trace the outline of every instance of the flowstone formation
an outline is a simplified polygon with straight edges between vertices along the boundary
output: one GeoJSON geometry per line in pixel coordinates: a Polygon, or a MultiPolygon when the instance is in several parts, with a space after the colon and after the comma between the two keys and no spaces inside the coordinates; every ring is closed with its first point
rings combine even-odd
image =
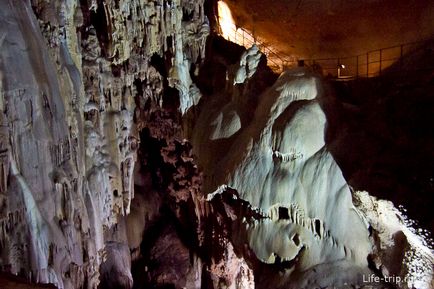
{"type": "MultiPolygon", "coordinates": [[[[313,286],[339,285],[340,282],[361,282],[362,274],[368,273],[366,256],[369,254],[370,246],[368,230],[351,201],[351,193],[338,167],[324,147],[324,134],[326,119],[316,98],[320,94],[319,79],[302,70],[283,73],[272,88],[260,97],[260,101],[251,123],[238,134],[229,150],[222,155],[222,160],[216,165],[208,168],[215,177],[209,187],[224,184],[214,194],[218,194],[229,188],[236,190],[240,198],[249,202],[259,213],[261,218],[251,223],[246,221],[247,241],[258,259],[265,263],[272,264],[279,262],[293,264],[286,273],[288,277],[303,272],[303,276],[296,282],[292,281],[294,288],[307,288],[313,286]],[[322,272],[325,263],[329,272],[329,279],[322,272]],[[343,281],[334,279],[338,270],[343,281]],[[320,272],[316,277],[315,270],[320,272]]],[[[208,138],[213,142],[215,133],[208,138]]],[[[210,122],[211,127],[216,122],[210,122]]]]}
{"type": "Polygon", "coordinates": [[[202,1],[175,0],[135,1],[96,0],[72,1],[22,1],[0,0],[0,90],[1,148],[0,201],[1,229],[0,265],[3,271],[23,275],[34,282],[51,283],[60,288],[96,288],[99,284],[101,263],[101,276],[110,276],[113,284],[128,288],[132,287],[130,251],[122,225],[117,226],[130,211],[134,192],[133,175],[140,130],[145,126],[146,119],[145,112],[161,109],[165,104],[164,88],[171,86],[178,92],[180,112],[185,112],[200,99],[200,94],[190,78],[189,70],[203,59],[206,38],[210,31],[202,1]],[[158,71],[160,63],[169,69],[158,71]]]}
{"type": "Polygon", "coordinates": [[[306,69],[289,70],[278,78],[266,65],[265,57],[255,45],[247,51],[216,36],[207,37],[211,30],[205,12],[212,14],[214,2],[187,0],[100,0],[24,1],[0,0],[0,270],[0,280],[11,280],[14,289],[25,280],[35,283],[52,283],[41,287],[105,289],[158,288],[194,289],[319,288],[389,288],[387,284],[363,280],[371,274],[406,277],[408,282],[395,282],[398,288],[432,288],[432,250],[407,225],[391,203],[373,198],[368,193],[351,191],[325,143],[326,116],[322,105],[326,98],[321,78],[306,69]]]}
{"type": "Polygon", "coordinates": [[[233,224],[232,241],[241,247],[247,246],[261,265],[254,265],[255,271],[262,270],[261,276],[255,280],[259,288],[265,288],[271,284],[277,288],[344,288],[348,286],[372,286],[370,288],[387,288],[387,284],[369,279],[372,274],[379,274],[398,288],[430,288],[432,284],[434,255],[420,235],[410,230],[399,216],[395,217],[393,205],[359,193],[352,193],[335,161],[326,146],[325,135],[327,120],[321,105],[326,101],[324,85],[319,77],[308,69],[298,68],[284,72],[271,87],[258,96],[253,114],[243,103],[254,103],[250,93],[259,59],[254,58],[256,47],[242,54],[240,63],[228,67],[226,80],[229,84],[225,90],[215,93],[212,104],[204,105],[194,131],[193,145],[204,174],[204,188],[208,201],[222,202],[232,208],[229,212],[233,224]],[[237,202],[248,208],[249,214],[232,207],[237,202]],[[246,74],[246,63],[256,63],[253,73],[246,74]],[[274,273],[270,270],[263,273],[264,268],[274,268],[274,273]],[[242,116],[250,113],[251,117],[247,119],[242,116]]]}

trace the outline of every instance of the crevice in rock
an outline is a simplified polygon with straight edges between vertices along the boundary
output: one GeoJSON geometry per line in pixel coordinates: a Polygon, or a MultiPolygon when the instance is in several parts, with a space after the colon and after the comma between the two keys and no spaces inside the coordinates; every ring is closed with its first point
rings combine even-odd
{"type": "Polygon", "coordinates": [[[279,214],[279,220],[288,220],[290,219],[289,216],[288,208],[284,207],[279,207],[278,216],[279,214]]]}
{"type": "Polygon", "coordinates": [[[111,28],[108,21],[105,9],[105,5],[103,0],[98,0],[96,11],[94,10],[90,10],[90,21],[91,25],[95,28],[101,49],[103,57],[110,57],[109,52],[110,54],[111,28]]]}

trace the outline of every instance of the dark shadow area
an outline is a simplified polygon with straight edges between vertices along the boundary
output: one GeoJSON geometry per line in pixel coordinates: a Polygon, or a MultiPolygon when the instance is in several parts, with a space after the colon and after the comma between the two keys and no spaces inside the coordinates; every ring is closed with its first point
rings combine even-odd
{"type": "Polygon", "coordinates": [[[180,284],[184,284],[189,277],[190,272],[194,272],[192,257],[197,248],[197,239],[196,230],[197,226],[194,205],[190,197],[180,201],[177,194],[183,191],[182,182],[179,178],[178,170],[182,167],[187,175],[191,175],[195,173],[192,163],[184,162],[182,157],[190,148],[188,144],[184,144],[172,139],[158,139],[152,136],[149,128],[144,128],[140,134],[140,147],[138,153],[139,175],[147,175],[148,182],[146,186],[136,186],[136,193],[146,197],[133,199],[132,207],[144,205],[143,203],[136,203],[136,200],[148,200],[157,199],[162,200],[154,205],[158,206],[153,209],[156,213],[143,224],[144,230],[140,247],[140,255],[132,264],[132,273],[134,281],[134,288],[140,289],[147,288],[151,289],[172,288],[179,288],[180,284]]]}
{"type": "Polygon", "coordinates": [[[424,228],[434,231],[434,216],[431,209],[434,203],[434,58],[432,42],[405,56],[402,60],[383,72],[381,77],[362,79],[345,82],[330,82],[327,94],[335,94],[335,98],[327,100],[323,105],[328,118],[327,145],[343,172],[349,184],[357,190],[365,190],[374,196],[392,201],[396,207],[402,205],[408,210],[406,214],[424,228]]]}

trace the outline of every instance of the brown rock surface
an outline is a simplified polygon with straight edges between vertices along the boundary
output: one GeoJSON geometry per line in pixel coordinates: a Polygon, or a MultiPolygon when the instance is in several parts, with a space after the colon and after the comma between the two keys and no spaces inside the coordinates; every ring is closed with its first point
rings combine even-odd
{"type": "Polygon", "coordinates": [[[405,0],[382,0],[345,1],[329,0],[303,0],[297,1],[275,0],[271,1],[251,0],[227,0],[237,25],[253,32],[257,37],[261,37],[268,44],[289,55],[294,55],[303,58],[321,58],[349,56],[360,54],[368,51],[433,37],[434,33],[434,5],[432,1],[426,0],[409,1],[405,0]]]}

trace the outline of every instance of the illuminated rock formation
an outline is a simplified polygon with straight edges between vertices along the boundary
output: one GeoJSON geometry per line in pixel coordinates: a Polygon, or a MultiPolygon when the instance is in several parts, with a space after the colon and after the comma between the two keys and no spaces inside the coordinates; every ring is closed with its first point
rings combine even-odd
{"type": "Polygon", "coordinates": [[[316,277],[310,272],[327,264],[331,273],[345,268],[346,273],[339,274],[343,282],[347,282],[345,274],[358,276],[348,276],[349,280],[360,280],[368,265],[366,258],[370,251],[367,226],[360,217],[357,210],[352,204],[350,190],[332,157],[325,148],[324,138],[326,119],[317,100],[322,94],[319,79],[302,70],[283,73],[274,86],[262,95],[253,119],[249,126],[243,128],[230,149],[222,155],[222,161],[214,166],[215,184],[224,184],[238,192],[240,198],[247,201],[260,212],[262,218],[251,223],[246,222],[249,245],[259,259],[266,263],[292,262],[294,274],[300,272],[306,275],[312,275],[310,279],[300,277],[300,283],[293,284],[294,288],[306,288],[308,282],[317,286],[338,285],[336,280],[330,280],[320,275],[316,277]]]}
{"type": "Polygon", "coordinates": [[[203,1],[31,1],[18,1],[1,0],[0,5],[0,45],[2,146],[1,203],[1,267],[15,274],[25,272],[27,278],[37,282],[54,284],[59,288],[96,288],[99,282],[100,266],[104,261],[113,264],[101,267],[101,273],[118,272],[109,278],[118,279],[123,288],[131,288],[129,245],[120,243],[122,232],[116,233],[116,225],[130,210],[131,201],[134,196],[133,176],[140,123],[134,120],[148,102],[157,107],[163,105],[163,76],[150,64],[152,56],[172,61],[169,83],[180,91],[180,109],[185,112],[198,101],[200,95],[189,77],[188,69],[204,56],[204,42],[210,30],[203,9],[203,1]]]}
{"type": "Polygon", "coordinates": [[[25,280],[63,289],[174,288],[250,289],[257,288],[346,288],[360,286],[385,287],[384,282],[363,281],[371,274],[417,278],[417,282],[396,285],[401,288],[431,288],[433,254],[416,232],[411,231],[390,203],[376,199],[363,192],[352,192],[326,144],[325,135],[328,120],[323,106],[327,95],[322,78],[307,69],[293,69],[277,77],[266,64],[266,58],[255,45],[246,50],[215,35],[207,39],[212,30],[205,12],[211,15],[216,2],[185,0],[102,0],[24,1],[0,0],[0,270],[20,277],[5,288],[28,288],[25,280]]]}
{"type": "MultiPolygon", "coordinates": [[[[245,115],[248,107],[236,104],[250,96],[242,94],[256,81],[245,74],[245,52],[242,56],[237,70],[229,69],[228,82],[243,74],[242,81],[234,81],[234,86],[216,94],[213,104],[204,108],[195,129],[193,145],[205,175],[204,189],[209,202],[224,202],[226,207],[235,202],[245,202],[251,213],[237,214],[238,209],[228,214],[236,225],[232,235],[235,243],[247,244],[261,262],[274,266],[280,273],[268,271],[268,275],[257,278],[260,289],[271,285],[277,288],[344,288],[348,285],[381,287],[386,285],[366,279],[373,273],[371,269],[383,271],[382,276],[397,277],[409,283],[389,281],[399,288],[429,288],[432,283],[433,254],[420,234],[412,233],[404,222],[394,215],[399,213],[390,202],[376,200],[367,194],[352,193],[335,161],[326,146],[325,137],[327,121],[322,106],[327,99],[322,79],[307,69],[299,68],[284,72],[272,86],[259,95],[256,109],[249,120],[244,120],[236,130],[230,121],[226,121],[226,128],[234,131],[230,134],[223,134],[216,139],[216,120],[223,119],[230,106],[232,115],[245,115]],[[402,230],[401,244],[396,239],[402,230]],[[228,103],[227,94],[232,98],[228,103]],[[393,219],[387,220],[386,214],[393,219]]],[[[218,122],[217,128],[223,132],[222,122],[218,122]]]]}

